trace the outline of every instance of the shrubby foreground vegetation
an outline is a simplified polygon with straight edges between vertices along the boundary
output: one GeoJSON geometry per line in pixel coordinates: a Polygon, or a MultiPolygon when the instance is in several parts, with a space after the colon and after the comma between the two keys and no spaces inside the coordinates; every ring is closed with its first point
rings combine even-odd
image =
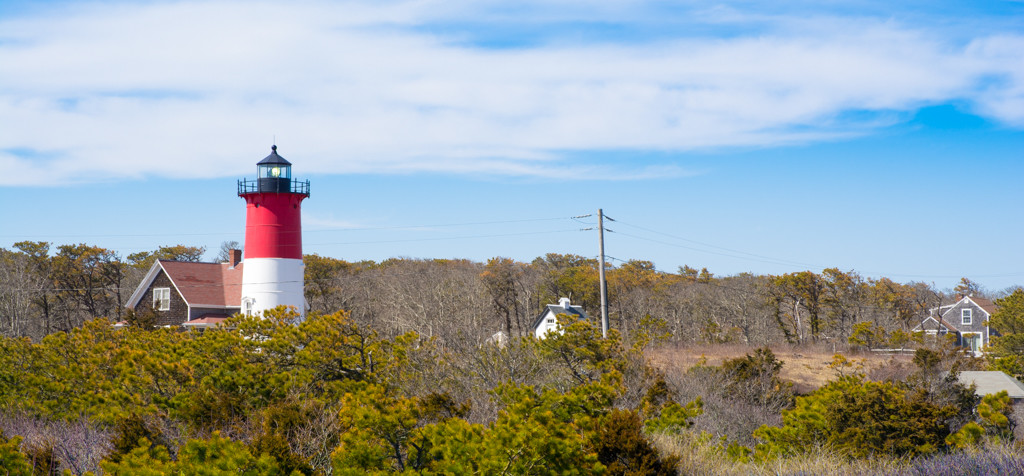
{"type": "MultiPolygon", "coordinates": [[[[0,429],[0,464],[12,474],[49,474],[52,469],[110,474],[650,474],[763,472],[780,463],[822,454],[846,466],[870,460],[887,471],[912,471],[932,458],[1011,442],[1010,402],[1004,393],[981,400],[938,370],[944,356],[938,351],[921,349],[915,357],[915,371],[904,381],[870,381],[849,360],[835,358],[836,380],[809,395],[795,396],[777,374],[781,365],[767,348],[716,367],[701,364],[680,375],[667,376],[646,365],[642,351],[659,337],[639,337],[637,346],[625,347],[615,330],[606,340],[592,324],[560,316],[565,333],[540,340],[526,337],[499,344],[452,346],[412,332],[390,339],[355,324],[347,313],[313,314],[300,323],[295,313],[278,308],[263,319],[239,316],[232,320],[232,328],[195,333],[139,327],[115,330],[106,319],[94,320],[71,332],[51,334],[37,343],[21,337],[0,340],[0,429]],[[683,398],[697,387],[744,408],[780,413],[747,435],[714,434],[696,427],[705,405],[703,398],[683,398]]],[[[1020,465],[1022,457],[990,451],[966,454],[1020,465]]]]}
{"type": "Polygon", "coordinates": [[[686,429],[700,405],[677,403],[664,383],[635,386],[642,394],[627,393],[626,378],[648,380],[654,377],[636,352],[622,348],[617,338],[603,339],[588,323],[566,322],[567,334],[542,341],[521,339],[504,346],[464,349],[443,348],[413,333],[387,340],[353,324],[346,313],[314,314],[298,324],[294,313],[280,309],[261,319],[240,316],[233,321],[234,330],[220,329],[198,334],[159,329],[114,330],[106,320],[91,321],[73,332],[52,334],[35,345],[26,339],[4,339],[0,351],[0,396],[6,433],[37,436],[29,445],[18,437],[4,441],[4,464],[13,469],[26,463],[60,466],[76,473],[101,470],[108,474],[176,474],[211,468],[247,474],[367,474],[397,472],[428,474],[485,474],[613,473],[674,474],[676,459],[661,454],[645,439],[644,428],[665,432],[686,429]]]}
{"type": "MultiPolygon", "coordinates": [[[[596,261],[576,256],[551,254],[527,264],[497,257],[487,262],[403,259],[356,263],[306,255],[306,296],[314,311],[299,324],[294,313],[279,308],[264,319],[234,317],[230,328],[194,333],[152,328],[146,313],[125,313],[121,304],[156,258],[198,261],[205,250],[176,245],[122,259],[114,253],[87,245],[61,246],[52,257],[47,243],[24,242],[0,253],[0,465],[11,474],[97,473],[128,474],[888,474],[971,474],[972,468],[989,468],[1005,474],[1021,473],[1024,460],[1013,442],[1014,416],[1005,394],[978,398],[954,379],[957,369],[998,368],[1021,374],[1024,291],[1004,292],[991,325],[1003,333],[987,359],[969,358],[948,342],[917,339],[908,330],[948,296],[922,284],[865,279],[836,269],[771,276],[717,277],[685,266],[676,273],[659,272],[650,262],[632,261],[609,271],[612,332],[607,340],[590,324],[561,316],[564,333],[539,341],[528,336],[534,315],[545,304],[567,295],[593,313],[598,309],[596,261]],[[869,372],[840,354],[832,361],[832,382],[803,396],[779,376],[782,366],[770,346],[831,346],[841,351],[880,346],[919,348],[912,361],[869,372]],[[652,349],[732,342],[749,348],[747,355],[715,365],[653,368],[648,359],[652,349]],[[128,320],[130,328],[113,330],[113,320],[128,320]],[[500,330],[507,339],[491,339],[500,330]]],[[[965,279],[955,293],[983,291],[965,279]]]]}

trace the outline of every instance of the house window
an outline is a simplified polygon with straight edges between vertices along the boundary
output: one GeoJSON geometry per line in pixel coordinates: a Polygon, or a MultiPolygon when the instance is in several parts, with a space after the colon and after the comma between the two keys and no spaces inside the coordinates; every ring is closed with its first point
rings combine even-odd
{"type": "Polygon", "coordinates": [[[547,318],[546,322],[548,323],[546,324],[553,324],[555,323],[555,319],[553,318],[547,318]]]}
{"type": "Polygon", "coordinates": [[[963,309],[962,312],[962,324],[964,325],[968,325],[972,324],[972,310],[970,309],[963,309]]]}
{"type": "Polygon", "coordinates": [[[166,311],[170,309],[170,288],[153,288],[153,308],[162,311],[166,311]]]}
{"type": "Polygon", "coordinates": [[[244,299],[242,303],[242,313],[245,315],[252,315],[254,304],[254,299],[244,299]]]}

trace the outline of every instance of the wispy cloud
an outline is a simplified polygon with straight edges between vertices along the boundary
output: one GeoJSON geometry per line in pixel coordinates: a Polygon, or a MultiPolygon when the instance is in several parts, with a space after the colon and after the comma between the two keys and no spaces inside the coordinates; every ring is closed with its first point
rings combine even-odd
{"type": "Polygon", "coordinates": [[[956,101],[1011,127],[1024,127],[1024,34],[981,31],[965,40],[950,40],[939,28],[821,11],[810,17],[712,7],[693,8],[677,34],[660,19],[658,34],[641,38],[614,31],[591,31],[583,41],[548,32],[542,44],[491,46],[472,37],[486,37],[488,22],[522,28],[528,17],[537,22],[604,21],[638,31],[660,11],[634,2],[524,3],[514,10],[492,2],[293,3],[187,2],[163,3],[88,3],[0,20],[0,124],[0,168],[21,172],[2,176],[0,185],[53,184],[150,176],[205,177],[246,174],[276,134],[284,154],[302,165],[302,171],[327,173],[428,171],[545,176],[554,173],[589,172],[591,176],[644,178],[666,173],[686,175],[685,165],[662,166],[624,161],[597,169],[567,159],[562,152],[611,149],[683,151],[724,147],[771,146],[818,141],[868,133],[923,105],[956,101]]]}

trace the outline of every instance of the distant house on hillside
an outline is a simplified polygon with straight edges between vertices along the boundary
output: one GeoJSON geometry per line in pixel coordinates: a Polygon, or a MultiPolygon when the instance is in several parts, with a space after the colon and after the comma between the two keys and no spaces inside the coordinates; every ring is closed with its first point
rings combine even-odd
{"type": "Polygon", "coordinates": [[[126,303],[126,307],[140,313],[152,310],[157,314],[156,324],[162,326],[181,326],[192,329],[216,326],[230,316],[241,310],[242,263],[240,250],[232,250],[229,263],[205,263],[157,260],[126,303]]]}
{"type": "Polygon", "coordinates": [[[987,299],[971,296],[963,296],[954,303],[931,309],[928,317],[912,330],[916,332],[921,332],[929,336],[941,336],[952,333],[956,335],[958,345],[969,349],[978,356],[982,348],[989,345],[991,336],[998,336],[998,333],[989,328],[988,321],[991,315],[998,308],[993,302],[987,299]]]}
{"type": "Polygon", "coordinates": [[[535,320],[533,324],[534,335],[538,338],[543,338],[548,331],[560,332],[558,328],[557,319],[557,314],[566,314],[579,316],[582,319],[589,319],[589,317],[585,312],[581,306],[571,305],[569,298],[561,298],[558,304],[550,304],[546,306],[544,310],[535,320]]]}

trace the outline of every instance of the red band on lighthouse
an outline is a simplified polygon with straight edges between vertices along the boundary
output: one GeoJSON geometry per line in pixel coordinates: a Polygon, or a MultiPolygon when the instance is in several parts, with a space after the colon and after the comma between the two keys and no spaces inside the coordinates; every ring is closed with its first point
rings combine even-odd
{"type": "Polygon", "coordinates": [[[291,193],[252,193],[244,195],[247,205],[245,244],[245,258],[281,258],[302,259],[301,212],[301,202],[307,195],[291,193]]]}

